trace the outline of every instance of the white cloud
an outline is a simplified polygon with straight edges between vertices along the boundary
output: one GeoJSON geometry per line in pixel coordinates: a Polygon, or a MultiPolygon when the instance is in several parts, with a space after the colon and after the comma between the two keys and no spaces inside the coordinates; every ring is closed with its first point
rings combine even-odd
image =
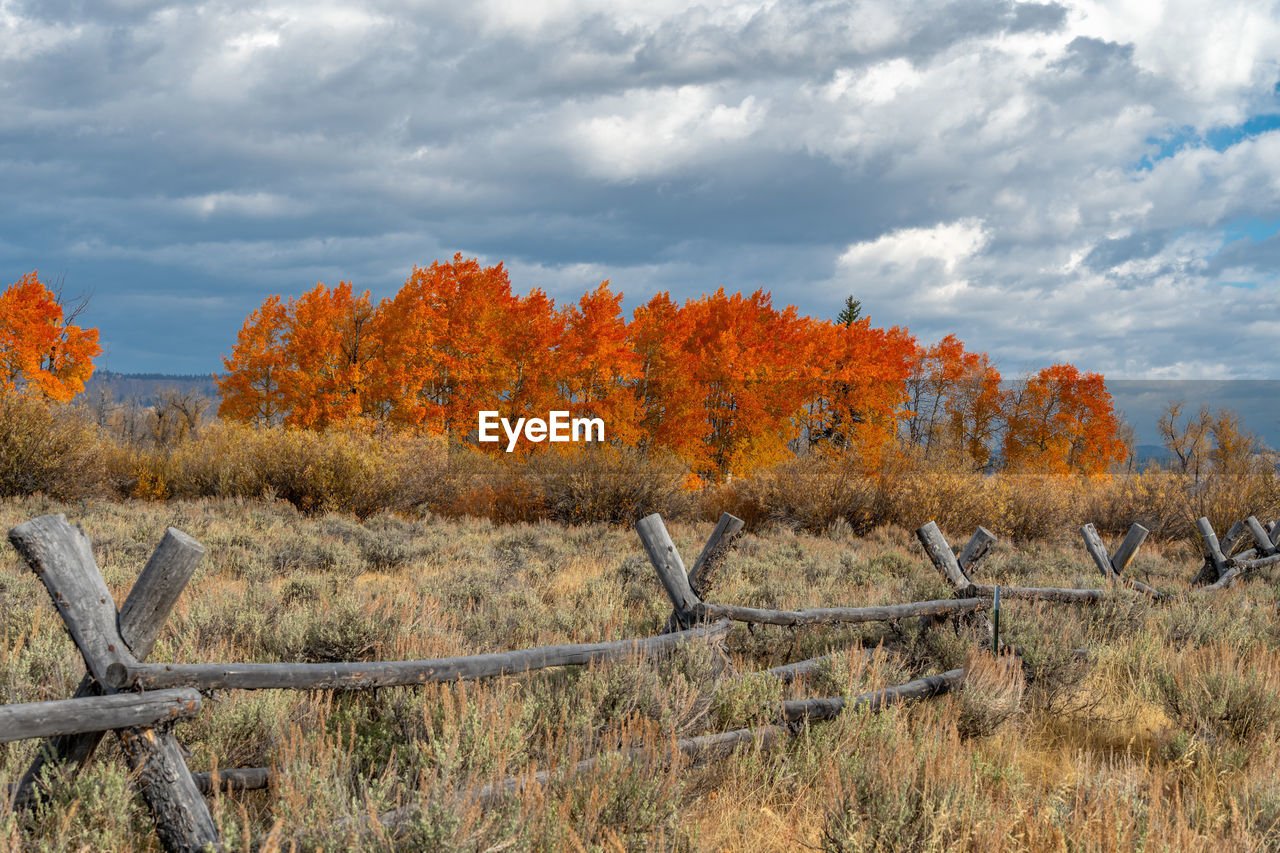
{"type": "Polygon", "coordinates": [[[921,263],[937,262],[948,276],[954,276],[959,264],[979,252],[988,240],[988,235],[979,219],[967,219],[930,228],[915,228],[901,229],[871,240],[849,246],[839,257],[838,265],[849,275],[868,275],[914,273],[921,263]]]}
{"type": "Polygon", "coordinates": [[[600,104],[566,129],[567,143],[579,151],[587,166],[593,173],[609,180],[627,180],[672,171],[714,151],[720,146],[745,140],[759,127],[765,112],[750,94],[734,104],[721,103],[710,86],[687,86],[626,95],[600,104]]]}

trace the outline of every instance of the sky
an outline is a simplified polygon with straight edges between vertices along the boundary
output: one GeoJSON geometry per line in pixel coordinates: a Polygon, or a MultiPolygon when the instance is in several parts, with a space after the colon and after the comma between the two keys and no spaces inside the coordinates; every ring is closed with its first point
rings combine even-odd
{"type": "Polygon", "coordinates": [[[1057,361],[1131,380],[1274,379],[1280,312],[1280,10],[1267,3],[842,2],[705,2],[558,0],[171,3],[148,0],[0,0],[0,288],[32,270],[92,299],[83,321],[100,329],[106,352],[98,366],[121,372],[207,373],[219,369],[246,315],[271,294],[297,295],[323,280],[391,296],[414,268],[457,253],[506,266],[517,292],[539,287],[564,303],[609,278],[631,309],[663,289],[679,300],[711,291],[764,289],[808,315],[831,318],[852,293],[877,325],[905,325],[925,344],[953,332],[1012,377],[1057,361]]]}

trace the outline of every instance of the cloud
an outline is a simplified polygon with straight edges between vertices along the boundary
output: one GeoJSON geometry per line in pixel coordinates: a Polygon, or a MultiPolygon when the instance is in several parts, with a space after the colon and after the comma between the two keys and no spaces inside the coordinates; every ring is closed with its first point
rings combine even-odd
{"type": "Polygon", "coordinates": [[[1012,371],[1069,358],[1084,368],[1137,377],[1267,376],[1273,370],[1237,340],[1275,334],[1277,231],[1239,223],[1280,223],[1280,130],[1266,116],[1279,112],[1280,16],[1271,2],[1019,3],[1003,0],[926,0],[909,8],[883,0],[710,0],[694,5],[673,0],[484,0],[468,4],[366,0],[76,3],[0,0],[0,278],[39,268],[96,291],[90,317],[112,343],[113,370],[213,369],[245,315],[269,293],[298,293],[325,279],[392,294],[413,267],[458,252],[508,264],[517,290],[540,286],[565,301],[609,277],[633,306],[660,289],[682,299],[716,288],[763,289],[808,313],[830,317],[852,292],[878,323],[907,325],[926,342],[953,331],[1012,371]],[[194,316],[198,330],[171,335],[194,316]]]}

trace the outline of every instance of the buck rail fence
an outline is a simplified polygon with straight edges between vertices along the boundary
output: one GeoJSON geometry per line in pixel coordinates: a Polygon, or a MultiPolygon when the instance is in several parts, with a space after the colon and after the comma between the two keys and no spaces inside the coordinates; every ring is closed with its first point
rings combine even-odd
{"type": "MultiPolygon", "coordinates": [[[[918,616],[926,628],[950,617],[982,621],[989,631],[988,646],[998,653],[1018,651],[1000,642],[996,628],[985,616],[999,596],[1067,604],[1095,604],[1112,592],[1164,601],[1172,597],[1124,574],[1148,532],[1136,524],[1111,555],[1091,523],[1080,532],[1109,589],[998,587],[975,583],[971,577],[997,538],[981,526],[957,555],[933,521],[915,531],[928,558],[953,587],[955,598],[876,606],[773,610],[706,602],[713,570],[743,528],[743,521],[724,513],[689,571],[657,513],[637,521],[635,529],[673,607],[662,633],[651,637],[596,643],[558,645],[434,660],[331,663],[146,663],[156,638],[206,550],[194,538],[169,527],[119,610],[102,580],[87,535],[60,515],[45,515],[13,528],[8,537],[43,584],[85,662],[86,674],[71,699],[0,706],[0,742],[45,738],[31,765],[9,792],[12,808],[28,808],[39,796],[43,770],[52,763],[79,772],[107,732],[115,732],[151,812],[160,844],[168,851],[219,849],[220,838],[203,796],[216,791],[266,788],[274,775],[270,767],[236,768],[193,775],[173,734],[173,724],[200,713],[203,692],[225,689],[357,690],[492,678],[550,668],[664,655],[683,644],[721,642],[734,622],[791,626],[897,620],[918,616]]],[[[832,718],[850,709],[878,710],[894,703],[938,696],[961,687],[966,673],[956,669],[856,696],[801,699],[784,702],[772,724],[676,740],[671,751],[698,761],[723,755],[747,743],[768,744],[791,733],[799,723],[832,718]]],[[[1280,525],[1249,518],[1236,523],[1220,542],[1206,518],[1198,519],[1205,560],[1193,583],[1201,591],[1221,590],[1280,560],[1280,525]],[[1257,546],[1233,555],[1249,536],[1257,546]]],[[[470,794],[483,803],[493,802],[526,786],[592,768],[602,759],[596,755],[572,765],[510,778],[470,794]]],[[[817,671],[830,654],[765,670],[769,676],[793,682],[817,671]]],[[[419,812],[411,805],[377,816],[379,826],[394,829],[419,812]]]]}

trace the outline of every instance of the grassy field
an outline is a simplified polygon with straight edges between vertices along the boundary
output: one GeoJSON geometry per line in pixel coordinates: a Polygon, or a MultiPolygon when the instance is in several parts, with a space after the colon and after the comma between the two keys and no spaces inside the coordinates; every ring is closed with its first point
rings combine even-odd
{"type": "MultiPolygon", "coordinates": [[[[1006,603],[1002,635],[1025,652],[1021,671],[975,654],[976,631],[950,625],[923,633],[916,622],[836,628],[736,627],[722,649],[740,674],[837,650],[851,650],[813,678],[787,687],[768,677],[725,678],[720,652],[695,646],[657,664],[635,661],[454,686],[386,689],[366,694],[239,692],[214,695],[198,718],[177,727],[193,770],[268,765],[279,771],[272,790],[219,796],[210,803],[230,849],[246,849],[254,839],[335,850],[1167,850],[1275,849],[1280,843],[1280,751],[1273,742],[1280,709],[1280,584],[1264,576],[1222,593],[1153,605],[1118,597],[1095,607],[1006,603]],[[802,728],[784,743],[696,767],[664,759],[673,738],[773,721],[780,698],[849,695],[967,664],[973,677],[960,693],[874,715],[859,712],[802,728]],[[637,744],[649,748],[648,760],[615,760],[482,808],[474,792],[489,782],[637,744]],[[358,819],[410,802],[423,802],[422,817],[394,836],[358,819]]],[[[2,529],[47,512],[64,512],[90,534],[105,579],[119,603],[168,524],[192,534],[210,549],[150,658],[159,661],[369,660],[440,657],[555,643],[629,638],[657,633],[670,607],[634,533],[626,525],[495,524],[485,520],[299,514],[290,504],[235,500],[58,503],[32,497],[0,503],[2,529]]],[[[840,522],[821,535],[752,526],[714,577],[712,600],[763,607],[881,604],[952,596],[907,529],[887,525],[858,536],[840,522]]],[[[53,779],[47,804],[19,816],[0,803],[0,846],[17,851],[157,849],[145,805],[132,792],[115,744],[108,742],[77,780],[53,779]]],[[[0,703],[64,698],[72,693],[84,668],[36,578],[7,544],[0,553],[0,703]]],[[[996,547],[979,571],[982,581],[1024,585],[1097,586],[1098,576],[1072,529],[1058,537],[996,547]]],[[[1185,592],[1201,558],[1186,540],[1145,544],[1131,571],[1159,589],[1185,592]]],[[[30,741],[0,746],[0,784],[17,780],[37,745],[30,741]]],[[[690,562],[712,525],[676,522],[672,535],[690,562]]],[[[958,545],[972,531],[946,530],[958,545]]]]}

